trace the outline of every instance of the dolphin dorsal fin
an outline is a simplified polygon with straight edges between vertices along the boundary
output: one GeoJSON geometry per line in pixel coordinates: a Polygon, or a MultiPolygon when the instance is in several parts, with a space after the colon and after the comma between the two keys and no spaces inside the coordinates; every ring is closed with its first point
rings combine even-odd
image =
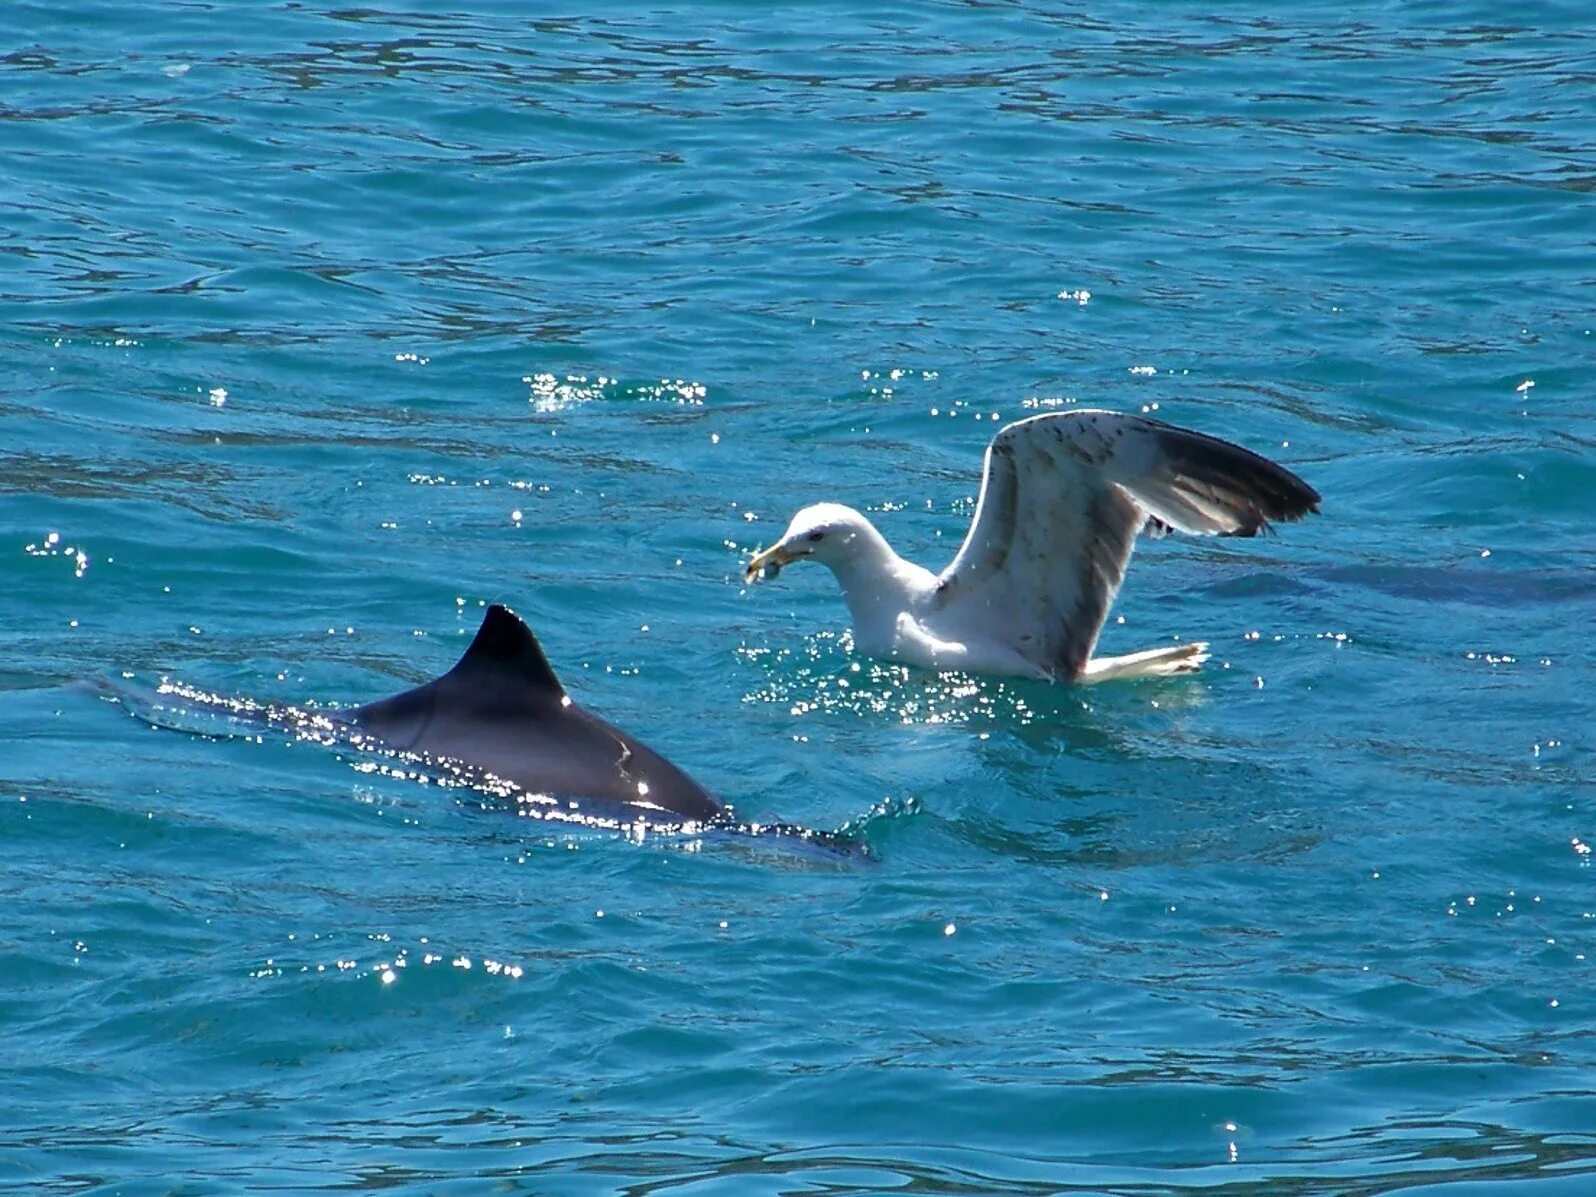
{"type": "Polygon", "coordinates": [[[551,697],[563,696],[565,692],[532,631],[517,615],[504,605],[492,604],[487,610],[480,628],[467,650],[448,675],[456,680],[467,681],[486,673],[501,678],[508,676],[528,688],[551,697]]]}

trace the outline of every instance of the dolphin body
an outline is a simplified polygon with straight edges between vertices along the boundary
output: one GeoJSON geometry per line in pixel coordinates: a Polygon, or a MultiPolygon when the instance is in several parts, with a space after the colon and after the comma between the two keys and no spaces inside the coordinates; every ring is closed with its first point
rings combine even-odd
{"type": "Polygon", "coordinates": [[[509,783],[521,803],[539,803],[547,817],[610,819],[669,826],[726,824],[730,813],[687,774],[634,737],[580,706],[566,692],[529,627],[505,605],[490,605],[472,643],[454,667],[431,682],[336,715],[333,720],[353,730],[360,741],[371,736],[395,752],[509,783]]]}
{"type": "Polygon", "coordinates": [[[724,835],[832,859],[867,862],[875,858],[861,828],[818,830],[781,822],[744,822],[682,770],[627,733],[580,706],[567,694],[529,627],[506,606],[490,605],[475,638],[456,664],[438,678],[402,693],[350,709],[306,708],[219,695],[165,679],[155,688],[105,680],[94,688],[151,726],[210,736],[232,736],[241,728],[265,727],[331,747],[344,746],[418,765],[449,783],[466,785],[513,803],[517,814],[580,827],[617,829],[639,837],[646,830],[724,835]]]}

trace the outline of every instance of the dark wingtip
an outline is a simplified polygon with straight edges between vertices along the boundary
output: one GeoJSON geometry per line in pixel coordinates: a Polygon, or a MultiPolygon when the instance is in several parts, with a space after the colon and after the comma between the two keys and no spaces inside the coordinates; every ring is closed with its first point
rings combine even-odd
{"type": "Polygon", "coordinates": [[[1265,494],[1255,499],[1255,523],[1241,528],[1229,535],[1248,537],[1261,533],[1274,534],[1274,522],[1297,522],[1312,514],[1319,514],[1321,497],[1316,490],[1292,472],[1271,462],[1273,469],[1277,471],[1284,485],[1274,493],[1265,494]]]}
{"type": "Polygon", "coordinates": [[[1269,461],[1272,476],[1271,480],[1275,485],[1268,497],[1273,500],[1272,505],[1263,511],[1268,521],[1296,522],[1311,514],[1319,514],[1322,497],[1317,490],[1289,469],[1269,461]]]}
{"type": "Polygon", "coordinates": [[[1169,425],[1162,425],[1161,446],[1179,471],[1243,512],[1246,518],[1230,536],[1248,537],[1269,531],[1272,521],[1293,522],[1318,512],[1322,497],[1316,489],[1292,471],[1259,454],[1219,438],[1169,425]]]}

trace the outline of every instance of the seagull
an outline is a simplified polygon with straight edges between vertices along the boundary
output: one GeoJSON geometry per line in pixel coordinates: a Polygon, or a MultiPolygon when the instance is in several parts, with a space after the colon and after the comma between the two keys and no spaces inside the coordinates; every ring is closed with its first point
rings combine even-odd
{"type": "Polygon", "coordinates": [[[956,557],[940,575],[900,557],[862,513],[830,501],[800,509],[778,542],[754,554],[744,573],[748,583],[775,575],[788,563],[810,558],[832,569],[854,622],[854,643],[863,654],[934,669],[1042,679],[1062,683],[1163,676],[1194,671],[1209,656],[1206,643],[1184,643],[1112,658],[1091,655],[1140,533],[1249,536],[1317,511],[1321,495],[1293,472],[1236,444],[1144,416],[1087,409],[1025,418],[1000,428],[986,451],[982,488],[971,527],[956,557]]]}

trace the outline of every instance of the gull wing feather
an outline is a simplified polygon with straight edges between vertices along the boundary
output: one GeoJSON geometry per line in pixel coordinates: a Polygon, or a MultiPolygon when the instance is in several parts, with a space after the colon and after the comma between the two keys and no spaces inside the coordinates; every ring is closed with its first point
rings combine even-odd
{"type": "Polygon", "coordinates": [[[1104,411],[1086,410],[1033,417],[1002,428],[987,449],[983,485],[972,526],[957,556],[941,576],[933,607],[939,623],[987,628],[1046,676],[1073,681],[1085,667],[1121,582],[1138,532],[1160,535],[1171,529],[1192,534],[1252,536],[1268,527],[1271,520],[1293,520],[1317,509],[1320,495],[1289,470],[1229,442],[1144,417],[1104,411]]]}

